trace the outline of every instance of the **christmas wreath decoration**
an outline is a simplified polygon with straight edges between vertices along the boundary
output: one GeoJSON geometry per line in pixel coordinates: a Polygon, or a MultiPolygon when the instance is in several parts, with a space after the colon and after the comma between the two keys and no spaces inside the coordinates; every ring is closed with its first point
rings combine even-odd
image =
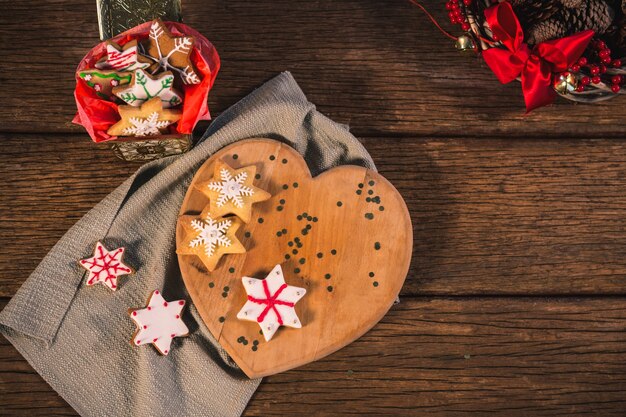
{"type": "Polygon", "coordinates": [[[624,92],[626,75],[626,37],[626,0],[448,0],[445,4],[451,23],[459,26],[465,33],[456,39],[456,49],[481,52],[486,62],[503,84],[518,79],[522,84],[527,111],[549,104],[559,95],[573,101],[590,103],[610,99],[624,92]]]}

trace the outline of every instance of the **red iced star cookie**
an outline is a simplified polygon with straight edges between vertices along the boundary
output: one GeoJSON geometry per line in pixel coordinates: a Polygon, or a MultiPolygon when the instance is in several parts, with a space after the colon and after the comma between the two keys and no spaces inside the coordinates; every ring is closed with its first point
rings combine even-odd
{"type": "Polygon", "coordinates": [[[132,268],[124,264],[122,260],[125,248],[121,247],[109,252],[99,240],[96,245],[93,257],[80,260],[79,264],[86,269],[89,273],[87,280],[86,285],[91,286],[99,282],[114,291],[116,290],[118,277],[130,274],[134,272],[132,268]]]}

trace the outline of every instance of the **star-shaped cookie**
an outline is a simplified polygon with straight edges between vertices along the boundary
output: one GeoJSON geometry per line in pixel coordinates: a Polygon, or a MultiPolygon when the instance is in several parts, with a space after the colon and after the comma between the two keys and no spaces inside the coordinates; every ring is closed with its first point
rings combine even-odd
{"type": "Polygon", "coordinates": [[[184,231],[184,237],[182,242],[178,247],[176,252],[180,255],[197,255],[209,271],[213,271],[223,255],[244,253],[245,249],[236,236],[236,232],[241,225],[238,219],[233,217],[225,218],[213,216],[208,205],[199,216],[185,215],[180,217],[184,231]]]}
{"type": "Polygon", "coordinates": [[[280,265],[276,265],[264,280],[243,276],[242,281],[247,294],[247,301],[237,315],[238,319],[257,322],[260,327],[266,341],[271,339],[280,326],[284,326],[301,329],[302,325],[295,311],[295,305],[306,293],[306,289],[298,287],[287,285],[280,265]]]}
{"type": "Polygon", "coordinates": [[[89,272],[86,285],[91,286],[97,283],[101,283],[115,292],[117,288],[117,281],[118,277],[133,273],[133,269],[121,262],[125,251],[124,247],[117,248],[109,252],[102,243],[98,241],[95,248],[93,257],[80,260],[79,264],[89,272]]]}
{"type": "Polygon", "coordinates": [[[155,97],[159,97],[162,102],[163,108],[170,108],[182,104],[182,94],[173,88],[174,76],[172,72],[168,71],[161,73],[156,76],[152,76],[142,69],[138,69],[133,72],[131,81],[126,85],[116,87],[112,90],[115,95],[131,106],[139,106],[145,102],[155,97]]]}
{"type": "Polygon", "coordinates": [[[159,291],[155,290],[150,297],[145,308],[135,309],[129,309],[129,314],[131,318],[137,325],[137,329],[131,340],[132,346],[138,346],[150,343],[163,355],[168,355],[173,338],[186,336],[190,333],[182,318],[182,311],[185,305],[185,300],[178,300],[169,302],[165,300],[159,291]]]}
{"type": "Polygon", "coordinates": [[[223,161],[217,160],[215,165],[213,178],[207,182],[201,182],[195,186],[210,199],[209,203],[212,215],[221,216],[228,214],[234,214],[240,218],[245,224],[250,221],[252,214],[252,205],[257,202],[268,200],[271,196],[268,192],[254,186],[253,183],[256,172],[256,166],[248,166],[235,170],[223,161]]]}
{"type": "Polygon", "coordinates": [[[151,61],[147,58],[139,54],[137,40],[131,40],[122,47],[112,41],[107,42],[106,47],[107,55],[100,60],[95,65],[96,68],[105,70],[126,71],[131,71],[142,68],[147,68],[151,65],[151,61]]]}
{"type": "Polygon", "coordinates": [[[113,89],[118,86],[130,83],[132,77],[132,73],[126,72],[119,72],[111,70],[85,69],[87,70],[78,71],[78,75],[89,87],[93,88],[98,96],[107,100],[114,100],[113,89]]]}
{"type": "Polygon", "coordinates": [[[149,58],[154,61],[153,68],[153,74],[159,70],[171,70],[179,73],[182,79],[185,84],[197,84],[201,82],[200,77],[193,66],[190,57],[192,51],[195,43],[195,38],[190,36],[174,37],[161,20],[158,19],[152,22],[146,46],[146,52],[149,58]]]}
{"type": "Polygon", "coordinates": [[[121,117],[121,120],[109,128],[107,133],[112,136],[145,136],[158,135],[165,132],[167,126],[179,120],[182,114],[180,110],[163,109],[162,102],[158,96],[145,102],[139,107],[135,107],[128,105],[121,105],[117,107],[121,117]]]}

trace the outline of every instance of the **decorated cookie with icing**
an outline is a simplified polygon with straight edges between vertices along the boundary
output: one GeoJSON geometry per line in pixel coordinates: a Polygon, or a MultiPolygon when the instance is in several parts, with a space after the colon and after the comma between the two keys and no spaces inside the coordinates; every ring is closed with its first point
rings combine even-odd
{"type": "Polygon", "coordinates": [[[121,85],[130,84],[132,77],[132,73],[128,72],[120,72],[109,70],[88,69],[86,70],[78,71],[78,75],[89,87],[93,88],[97,95],[101,98],[108,100],[114,100],[113,89],[121,85]]]}
{"type": "Polygon", "coordinates": [[[277,264],[264,280],[248,277],[243,277],[242,282],[247,295],[247,301],[237,315],[238,319],[257,322],[260,327],[266,341],[270,341],[280,326],[284,326],[301,329],[302,325],[295,311],[295,305],[306,293],[306,289],[286,284],[281,266],[277,264]]]}
{"type": "Polygon", "coordinates": [[[137,325],[137,329],[131,340],[132,346],[139,346],[150,343],[163,355],[167,355],[171,348],[172,340],[176,337],[183,337],[189,335],[189,330],[181,318],[183,309],[185,305],[185,300],[166,301],[158,290],[155,290],[150,297],[145,308],[135,309],[129,309],[129,314],[131,318],[137,325]]]}
{"type": "Polygon", "coordinates": [[[211,213],[216,216],[222,216],[228,214],[234,214],[240,218],[245,224],[250,221],[252,214],[252,205],[257,202],[268,200],[271,196],[268,192],[254,186],[253,183],[256,172],[256,166],[249,166],[235,170],[223,161],[219,160],[215,163],[214,175],[212,179],[207,182],[198,183],[197,188],[209,198],[209,202],[211,213]]]}
{"type": "Polygon", "coordinates": [[[112,41],[108,41],[106,45],[106,56],[96,63],[95,67],[102,70],[131,71],[141,68],[147,68],[151,65],[151,61],[146,57],[140,54],[138,50],[138,44],[137,40],[131,40],[122,47],[112,41]]]}
{"type": "Polygon", "coordinates": [[[121,117],[121,120],[110,127],[107,132],[110,136],[135,136],[140,137],[158,135],[166,132],[169,125],[179,120],[182,114],[180,110],[163,109],[162,102],[158,96],[143,103],[140,107],[136,107],[128,105],[121,105],[117,107],[121,117]]]}
{"type": "Polygon", "coordinates": [[[208,205],[199,216],[181,216],[181,220],[184,230],[184,236],[183,243],[177,247],[177,253],[181,255],[197,255],[209,271],[213,271],[216,267],[222,256],[228,254],[239,254],[245,252],[245,248],[237,238],[236,233],[241,224],[237,218],[225,218],[213,216],[208,205]]]}
{"type": "Polygon", "coordinates": [[[161,99],[163,108],[170,108],[182,104],[182,94],[173,88],[174,76],[172,72],[168,71],[161,73],[156,76],[152,76],[142,69],[136,69],[132,74],[132,78],[128,85],[124,85],[113,88],[113,93],[128,104],[132,106],[139,106],[149,100],[156,97],[161,99]]]}
{"type": "Polygon", "coordinates": [[[152,67],[153,73],[162,70],[166,71],[170,70],[178,73],[185,84],[197,84],[201,82],[200,77],[193,66],[190,57],[195,41],[194,37],[188,36],[174,37],[162,21],[158,19],[152,22],[148,40],[146,46],[146,51],[148,56],[154,63],[152,67]]]}
{"type": "Polygon", "coordinates": [[[131,274],[134,272],[131,267],[123,263],[122,259],[125,251],[125,247],[116,248],[110,252],[102,243],[97,241],[93,257],[80,260],[79,264],[89,272],[86,283],[87,286],[92,286],[98,283],[102,284],[114,291],[117,289],[117,281],[120,276],[131,274]]]}

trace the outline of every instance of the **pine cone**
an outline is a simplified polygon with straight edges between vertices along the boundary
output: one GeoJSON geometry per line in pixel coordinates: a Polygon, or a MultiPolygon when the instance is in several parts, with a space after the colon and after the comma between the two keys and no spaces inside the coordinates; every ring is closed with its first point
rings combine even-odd
{"type": "Polygon", "coordinates": [[[519,21],[523,28],[527,28],[532,27],[551,18],[557,12],[562,9],[562,7],[558,0],[550,0],[546,1],[538,0],[509,0],[519,21]]]}
{"type": "Polygon", "coordinates": [[[590,29],[595,31],[597,35],[602,35],[609,29],[615,17],[615,12],[605,0],[584,0],[582,5],[577,8],[561,8],[558,12],[554,13],[548,20],[538,23],[530,27],[527,31],[527,39],[529,43],[534,44],[540,43],[545,41],[571,35],[581,31],[590,29]]]}

